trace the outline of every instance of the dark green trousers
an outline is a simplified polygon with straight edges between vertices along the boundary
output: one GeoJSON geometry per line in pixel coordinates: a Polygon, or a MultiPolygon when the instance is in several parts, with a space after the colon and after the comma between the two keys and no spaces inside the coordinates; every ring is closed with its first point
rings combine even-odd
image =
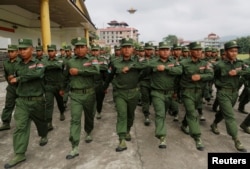
{"type": "Polygon", "coordinates": [[[220,108],[220,110],[216,113],[214,123],[218,124],[218,123],[224,119],[225,119],[225,121],[227,132],[232,138],[236,138],[238,134],[238,130],[234,112],[233,108],[237,100],[238,96],[238,91],[236,90],[224,89],[226,90],[222,89],[217,91],[217,96],[220,108]]]}
{"type": "Polygon", "coordinates": [[[13,136],[13,141],[14,151],[16,154],[21,153],[25,153],[27,149],[29,141],[31,121],[34,121],[38,131],[38,135],[42,137],[48,136],[47,135],[47,126],[45,108],[45,99],[33,100],[32,100],[25,98],[17,98],[16,101],[16,109],[14,115],[14,117],[16,125],[13,136]]]}
{"type": "Polygon", "coordinates": [[[71,92],[70,95],[71,101],[70,99],[71,107],[71,115],[70,128],[70,132],[69,141],[71,142],[72,146],[72,147],[77,146],[79,145],[81,132],[81,121],[83,111],[84,113],[84,129],[86,133],[91,133],[94,127],[94,114],[96,98],[95,95],[95,91],[93,87],[93,90],[88,92],[89,93],[77,93],[71,92]]]}
{"type": "Polygon", "coordinates": [[[194,138],[199,138],[201,135],[200,127],[199,122],[199,115],[197,111],[196,111],[200,106],[202,103],[202,90],[200,89],[184,89],[182,92],[182,98],[183,102],[186,112],[186,120],[189,127],[190,136],[194,138]]]}
{"type": "Polygon", "coordinates": [[[45,87],[46,91],[45,95],[46,99],[46,108],[47,120],[48,122],[52,122],[53,113],[54,107],[54,98],[56,99],[57,105],[60,112],[60,113],[64,113],[65,109],[64,105],[63,98],[59,93],[60,89],[60,86],[55,84],[53,85],[46,85],[45,87]]]}
{"type": "Polygon", "coordinates": [[[152,97],[152,101],[155,112],[155,135],[158,139],[159,138],[163,136],[166,136],[167,132],[166,125],[166,113],[169,108],[171,104],[173,91],[171,92],[165,93],[161,93],[155,90],[152,90],[151,95],[152,97]]]}
{"type": "Polygon", "coordinates": [[[15,107],[15,101],[17,97],[16,92],[16,87],[14,86],[8,85],[6,89],[5,106],[3,109],[1,117],[3,123],[10,123],[11,121],[13,111],[15,107]]]}
{"type": "Polygon", "coordinates": [[[137,88],[133,89],[125,90],[116,90],[118,89],[113,90],[113,95],[116,108],[117,112],[117,119],[116,130],[119,137],[119,139],[124,139],[126,135],[126,133],[130,131],[130,129],[133,125],[134,117],[134,112],[136,108],[139,97],[139,89],[137,88]]]}
{"type": "Polygon", "coordinates": [[[142,110],[144,114],[144,116],[148,116],[150,113],[149,114],[149,109],[151,102],[152,99],[151,98],[150,92],[151,94],[151,88],[148,86],[140,86],[141,97],[142,109],[142,110]]]}

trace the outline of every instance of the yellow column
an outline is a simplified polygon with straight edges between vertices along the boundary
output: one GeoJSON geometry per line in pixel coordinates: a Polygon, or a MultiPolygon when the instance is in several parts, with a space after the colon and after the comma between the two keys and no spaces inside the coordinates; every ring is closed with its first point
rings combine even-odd
{"type": "Polygon", "coordinates": [[[88,29],[85,28],[84,31],[85,37],[87,41],[87,46],[89,46],[89,34],[88,29]]]}
{"type": "Polygon", "coordinates": [[[50,25],[50,21],[49,4],[49,0],[43,0],[39,1],[41,2],[40,6],[41,10],[41,17],[40,15],[41,22],[41,28],[42,38],[43,50],[46,51],[47,51],[47,45],[50,44],[51,44],[51,36],[50,25]]]}

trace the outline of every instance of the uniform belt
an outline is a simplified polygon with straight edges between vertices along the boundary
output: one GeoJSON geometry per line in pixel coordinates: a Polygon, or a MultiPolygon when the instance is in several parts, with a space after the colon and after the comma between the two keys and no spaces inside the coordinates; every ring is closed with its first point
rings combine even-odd
{"type": "Polygon", "coordinates": [[[219,92],[220,91],[233,92],[231,93],[235,92],[238,92],[238,89],[234,88],[218,88],[219,92]]]}
{"type": "Polygon", "coordinates": [[[174,90],[172,89],[165,90],[161,89],[151,89],[154,90],[165,95],[169,93],[174,93],[174,90]]]}
{"type": "Polygon", "coordinates": [[[24,100],[33,101],[40,101],[45,100],[44,96],[29,96],[25,97],[27,96],[24,97],[22,96],[18,97],[24,100]]]}
{"type": "Polygon", "coordinates": [[[114,91],[121,91],[132,92],[139,91],[139,88],[125,89],[116,89],[118,88],[114,89],[114,91]]]}
{"type": "Polygon", "coordinates": [[[71,92],[74,93],[86,94],[87,93],[94,92],[95,91],[94,88],[88,88],[86,89],[71,89],[71,92]]]}

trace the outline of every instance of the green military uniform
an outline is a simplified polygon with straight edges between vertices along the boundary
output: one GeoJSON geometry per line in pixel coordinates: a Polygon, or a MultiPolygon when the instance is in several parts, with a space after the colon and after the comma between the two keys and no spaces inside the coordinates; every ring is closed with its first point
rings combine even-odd
{"type": "Polygon", "coordinates": [[[16,93],[16,89],[17,85],[15,84],[10,84],[8,78],[11,76],[15,76],[14,71],[15,68],[18,63],[19,65],[20,59],[17,55],[17,51],[18,49],[16,45],[8,45],[9,59],[5,60],[3,64],[4,70],[4,75],[5,79],[8,83],[6,90],[5,105],[2,112],[1,119],[3,123],[1,127],[0,126],[0,131],[10,129],[10,124],[12,116],[12,113],[15,107],[15,101],[17,97],[16,93]],[[15,54],[12,52],[16,52],[16,54],[15,58],[11,58],[15,54]]]}
{"type": "Polygon", "coordinates": [[[60,91],[63,91],[64,85],[64,76],[63,74],[64,64],[62,59],[56,57],[56,45],[47,45],[47,49],[49,54],[49,57],[43,61],[45,65],[45,75],[44,79],[45,83],[45,88],[46,94],[45,92],[46,100],[46,111],[48,126],[48,131],[53,130],[52,120],[54,107],[54,98],[56,99],[57,105],[60,112],[60,119],[61,121],[65,120],[65,118],[64,113],[65,109],[63,101],[63,97],[64,96],[60,95],[60,91]]]}
{"type": "Polygon", "coordinates": [[[112,81],[113,91],[113,96],[117,112],[117,118],[116,131],[119,137],[120,143],[116,150],[117,151],[122,151],[127,149],[125,142],[125,139],[129,141],[131,138],[129,133],[134,121],[134,113],[137,103],[139,96],[139,90],[138,86],[140,71],[142,67],[136,60],[131,58],[132,54],[133,39],[122,39],[121,43],[122,51],[127,50],[129,54],[122,53],[122,57],[118,60],[113,63],[109,69],[110,70],[108,76],[104,85],[104,89],[107,89],[110,82],[112,81]],[[127,68],[126,72],[123,71],[127,68]]]}
{"type": "MultiPolygon", "coordinates": [[[[226,124],[227,132],[232,138],[234,140],[236,149],[240,151],[246,151],[246,150],[243,145],[242,145],[238,139],[238,130],[235,117],[234,116],[233,106],[234,106],[237,100],[238,94],[239,83],[239,79],[241,75],[249,75],[249,69],[246,69],[245,65],[241,60],[237,60],[236,55],[234,59],[230,54],[231,53],[227,53],[227,59],[216,64],[214,69],[215,71],[215,83],[217,90],[217,94],[218,100],[220,107],[220,111],[217,112],[213,123],[211,126],[212,131],[216,134],[219,134],[219,131],[217,127],[217,124],[224,119],[226,124]],[[230,74],[233,70],[235,74],[231,75],[230,74]]],[[[236,41],[230,41],[224,44],[226,52],[232,50],[236,51],[239,47],[236,41]]]]}
{"type": "Polygon", "coordinates": [[[107,59],[103,56],[100,56],[99,49],[100,51],[100,46],[98,45],[92,45],[91,47],[91,51],[96,53],[92,54],[98,61],[100,68],[100,74],[94,76],[95,83],[96,101],[96,111],[95,109],[94,114],[97,110],[97,114],[96,117],[97,119],[101,119],[101,113],[103,105],[103,101],[105,97],[105,92],[103,91],[103,87],[105,80],[107,76],[108,70],[108,63],[107,59]]]}
{"type": "MultiPolygon", "coordinates": [[[[149,108],[152,100],[151,97],[150,93],[151,93],[150,81],[149,68],[145,68],[142,73],[142,77],[140,81],[140,87],[141,97],[142,111],[145,117],[145,119],[144,123],[147,127],[150,123],[149,116],[150,115],[149,108]]],[[[144,47],[145,51],[145,59],[147,59],[149,61],[153,59],[154,59],[153,53],[154,49],[153,43],[145,43],[144,47]]]]}
{"type": "MultiPolygon", "coordinates": [[[[74,58],[74,55],[72,55],[72,47],[69,45],[68,45],[63,48],[65,48],[66,56],[64,58],[64,65],[67,65],[67,62],[72,58],[74,58]]],[[[70,88],[69,83],[69,81],[64,81],[65,85],[66,83],[66,88],[64,89],[64,93],[63,98],[64,106],[66,109],[68,100],[70,88]]]]}
{"type": "Polygon", "coordinates": [[[181,75],[182,73],[182,68],[179,64],[179,63],[174,60],[170,59],[169,56],[165,56],[165,52],[163,55],[161,51],[169,50],[169,55],[170,53],[170,46],[165,42],[160,42],[159,45],[159,58],[155,59],[149,63],[150,67],[152,67],[151,71],[151,90],[152,102],[154,107],[155,113],[155,124],[156,128],[155,131],[155,135],[159,140],[160,138],[160,143],[159,148],[166,148],[165,138],[166,136],[166,123],[165,119],[166,117],[166,113],[168,109],[172,103],[172,100],[176,91],[175,87],[177,86],[176,81],[176,76],[181,75]],[[165,66],[164,70],[158,70],[156,66],[163,65],[165,66]]]}
{"type": "Polygon", "coordinates": [[[86,135],[85,142],[89,142],[93,141],[90,135],[94,127],[94,109],[96,97],[95,98],[94,79],[95,75],[99,74],[99,66],[97,60],[87,55],[87,43],[85,38],[77,37],[79,38],[72,39],[72,45],[75,45],[76,51],[75,58],[70,59],[67,64],[66,72],[65,73],[66,77],[70,80],[70,88],[71,110],[70,133],[69,141],[70,140],[72,147],[72,151],[66,157],[67,159],[71,159],[79,155],[78,150],[78,146],[80,141],[81,131],[81,120],[83,110],[84,112],[84,128],[86,135]]]}
{"type": "Polygon", "coordinates": [[[19,44],[18,47],[20,52],[24,59],[20,63],[16,65],[15,70],[16,74],[16,78],[14,78],[9,82],[13,83],[17,83],[17,87],[16,92],[18,96],[16,100],[16,107],[14,117],[16,126],[15,130],[13,134],[13,144],[15,156],[10,162],[5,165],[5,168],[9,168],[25,160],[25,153],[27,149],[30,137],[30,133],[31,121],[34,121],[38,131],[38,135],[41,136],[40,146],[44,146],[47,142],[47,126],[45,109],[44,84],[43,78],[44,76],[44,64],[32,57],[32,40],[28,39],[18,39],[19,44]]]}
{"type": "Polygon", "coordinates": [[[204,61],[200,59],[201,50],[202,48],[200,43],[198,42],[192,42],[191,44],[190,42],[191,57],[190,59],[186,59],[180,62],[183,68],[183,74],[180,81],[181,88],[182,100],[184,104],[186,112],[186,117],[187,123],[189,127],[189,132],[196,142],[196,148],[199,150],[203,150],[204,146],[200,138],[201,134],[199,123],[199,116],[196,110],[201,103],[199,102],[202,102],[202,91],[207,80],[211,80],[213,77],[213,71],[208,62],[204,61]],[[193,80],[194,76],[198,76],[201,78],[198,80],[193,80]]]}

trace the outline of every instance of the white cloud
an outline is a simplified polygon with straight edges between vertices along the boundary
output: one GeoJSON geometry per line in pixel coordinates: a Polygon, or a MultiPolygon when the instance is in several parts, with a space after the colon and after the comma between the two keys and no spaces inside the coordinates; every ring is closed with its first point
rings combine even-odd
{"type": "Polygon", "coordinates": [[[87,7],[93,23],[99,28],[108,27],[107,23],[113,20],[117,20],[119,23],[123,21],[138,29],[140,33],[140,41],[161,41],[163,37],[173,34],[186,40],[197,40],[202,39],[212,32],[220,36],[227,36],[231,35],[242,36],[250,35],[250,19],[249,21],[250,12],[249,8],[250,2],[249,0],[173,0],[98,0],[86,0],[85,3],[87,7]],[[135,14],[130,14],[126,11],[132,7],[138,10],[135,14]]]}

